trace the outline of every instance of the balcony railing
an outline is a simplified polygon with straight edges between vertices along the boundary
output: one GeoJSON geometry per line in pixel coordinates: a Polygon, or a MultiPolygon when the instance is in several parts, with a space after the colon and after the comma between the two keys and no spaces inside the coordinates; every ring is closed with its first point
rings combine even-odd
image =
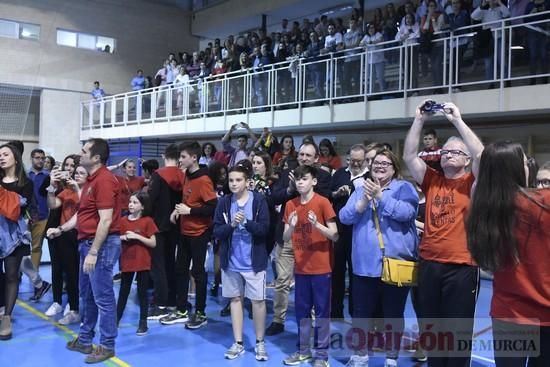
{"type": "Polygon", "coordinates": [[[81,102],[81,130],[89,130],[179,120],[191,120],[204,117],[304,107],[325,104],[365,101],[376,98],[406,98],[411,95],[437,93],[455,93],[459,91],[493,88],[504,88],[509,83],[524,80],[524,84],[540,80],[546,83],[549,76],[548,47],[550,36],[550,11],[543,13],[507,19],[496,22],[465,27],[436,35],[429,53],[422,53],[417,42],[403,44],[395,41],[380,43],[371,47],[346,50],[316,57],[296,59],[266,66],[259,70],[248,69],[219,75],[202,80],[195,80],[186,85],[170,85],[105,97],[99,101],[93,100],[81,102]],[[486,33],[493,36],[489,50],[474,46],[474,40],[482,28],[490,28],[486,33]],[[475,54],[480,51],[486,51],[484,57],[475,54]]]}

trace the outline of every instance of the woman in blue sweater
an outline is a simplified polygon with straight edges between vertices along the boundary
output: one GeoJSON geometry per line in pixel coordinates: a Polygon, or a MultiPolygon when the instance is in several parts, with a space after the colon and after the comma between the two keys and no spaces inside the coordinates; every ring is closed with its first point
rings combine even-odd
{"type": "MultiPolygon", "coordinates": [[[[404,310],[409,288],[383,283],[381,279],[382,269],[382,256],[405,260],[416,260],[418,240],[415,226],[419,197],[413,185],[401,179],[399,160],[390,150],[382,150],[374,157],[371,167],[372,179],[367,179],[362,186],[357,188],[339,213],[340,221],[344,224],[353,226],[352,252],[353,272],[354,327],[360,328],[366,335],[369,331],[368,325],[364,321],[372,318],[378,301],[382,301],[386,330],[392,330],[391,338],[385,339],[386,351],[385,367],[396,366],[401,338],[404,326],[404,310]],[[380,232],[384,247],[384,254],[381,248],[375,216],[378,217],[380,232]]],[[[368,335],[367,348],[359,348],[351,358],[350,366],[366,366],[373,343],[373,335],[368,335]]]]}

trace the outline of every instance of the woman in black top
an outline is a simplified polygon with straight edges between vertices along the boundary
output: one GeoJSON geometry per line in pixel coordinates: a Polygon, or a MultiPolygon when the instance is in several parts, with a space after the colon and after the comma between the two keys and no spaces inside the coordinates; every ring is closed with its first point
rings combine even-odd
{"type": "MultiPolygon", "coordinates": [[[[11,316],[14,307],[18,292],[19,284],[19,269],[23,256],[30,255],[30,234],[27,228],[23,228],[24,232],[19,234],[20,238],[17,245],[4,255],[0,260],[0,269],[5,268],[5,274],[0,272],[0,297],[4,302],[5,308],[5,312],[0,325],[0,340],[7,340],[12,337],[11,316]]],[[[33,183],[27,178],[19,150],[9,144],[5,144],[0,147],[0,186],[9,191],[15,192],[25,199],[26,203],[20,207],[22,216],[33,199],[33,183]]],[[[21,232],[17,226],[10,226],[12,228],[21,232]]]]}

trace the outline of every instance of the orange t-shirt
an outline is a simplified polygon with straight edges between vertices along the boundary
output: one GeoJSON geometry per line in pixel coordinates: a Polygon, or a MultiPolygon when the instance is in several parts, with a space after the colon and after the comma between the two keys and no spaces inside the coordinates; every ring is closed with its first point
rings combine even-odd
{"type": "MultiPolygon", "coordinates": [[[[214,191],[212,182],[208,175],[204,175],[191,179],[186,176],[184,182],[183,187],[182,202],[192,209],[202,207],[206,202],[217,199],[216,191],[214,191]]],[[[196,237],[202,235],[210,226],[212,221],[211,217],[198,216],[192,215],[186,215],[184,216],[180,216],[180,229],[182,234],[186,236],[196,237]]]]}
{"type": "Polygon", "coordinates": [[[424,233],[420,247],[420,255],[422,259],[443,263],[462,264],[473,265],[473,261],[467,247],[465,221],[470,202],[471,191],[475,178],[472,173],[468,173],[457,179],[448,179],[441,173],[428,166],[421,187],[426,197],[426,213],[424,233]]]}
{"type": "Polygon", "coordinates": [[[326,198],[314,192],[312,199],[307,203],[301,205],[300,197],[295,198],[287,202],[284,214],[284,222],[288,224],[288,218],[293,211],[297,211],[298,221],[292,236],[292,243],[294,251],[295,263],[295,272],[298,274],[325,274],[331,272],[332,245],[330,240],[325,237],[317,230],[313,228],[307,217],[310,210],[316,214],[319,223],[325,225],[330,220],[334,220],[336,215],[332,206],[326,198]]]}
{"type": "Polygon", "coordinates": [[[78,208],[79,198],[78,193],[71,189],[66,188],[56,196],[61,200],[62,204],[62,209],[61,216],[60,225],[62,225],[69,221],[72,216],[76,213],[78,208]]]}
{"type": "MultiPolygon", "coordinates": [[[[539,324],[548,327],[550,326],[550,258],[550,211],[541,207],[523,194],[518,194],[517,203],[515,234],[519,253],[519,264],[494,272],[493,295],[490,315],[495,318],[508,319],[513,323],[524,324],[539,324]]],[[[550,208],[550,188],[531,193],[534,200],[550,208]]]]}

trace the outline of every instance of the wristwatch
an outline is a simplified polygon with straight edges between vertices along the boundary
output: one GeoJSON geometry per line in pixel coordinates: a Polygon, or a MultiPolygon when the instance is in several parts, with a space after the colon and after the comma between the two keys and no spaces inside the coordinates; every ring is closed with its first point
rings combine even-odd
{"type": "Polygon", "coordinates": [[[46,190],[49,193],[55,193],[57,189],[53,186],[51,185],[47,187],[46,190]]]}

